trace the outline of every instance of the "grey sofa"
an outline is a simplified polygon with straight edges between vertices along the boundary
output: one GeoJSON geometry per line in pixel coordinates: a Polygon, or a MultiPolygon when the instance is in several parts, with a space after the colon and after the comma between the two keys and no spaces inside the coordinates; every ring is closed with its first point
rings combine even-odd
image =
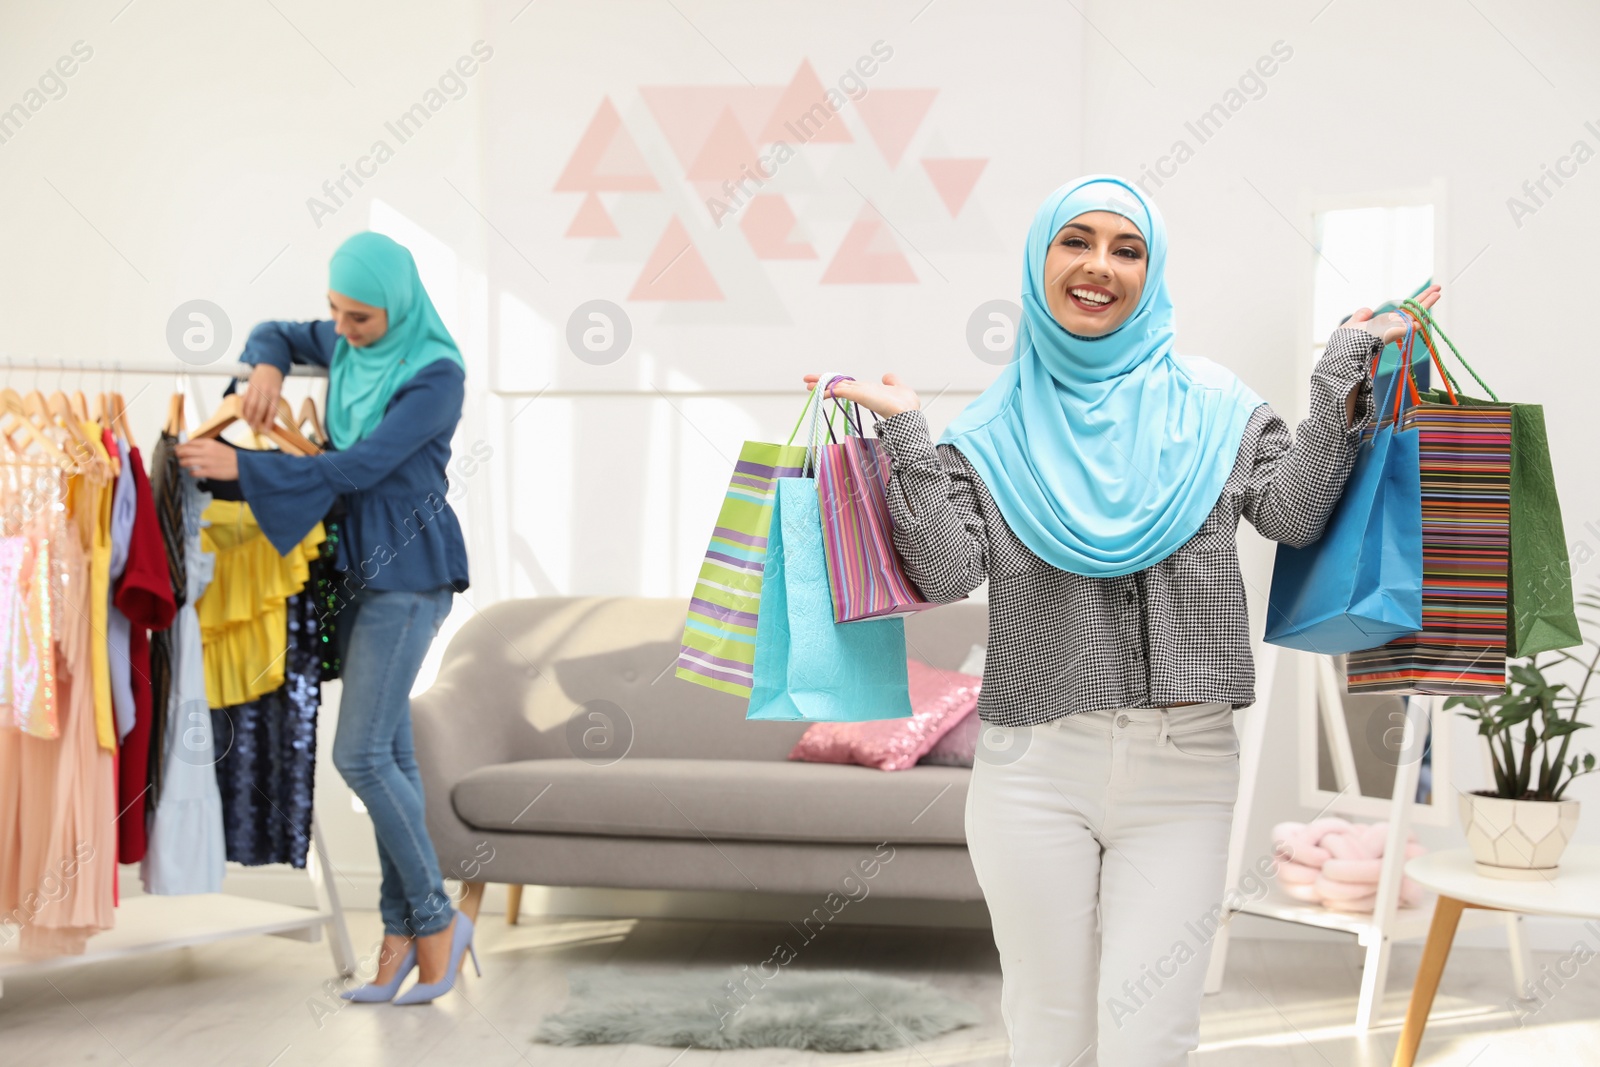
{"type": "MultiPolygon", "coordinates": [[[[522,885],[807,893],[843,892],[843,880],[871,868],[872,892],[890,897],[964,901],[982,899],[965,845],[964,810],[970,769],[922,765],[896,772],[785,759],[808,724],[746,721],[743,700],[676,678],[674,668],[688,600],[659,598],[551,597],[502,602],[474,616],[449,642],[436,683],[413,700],[415,746],[427,796],[427,824],[445,875],[468,883],[466,907],[475,915],[485,882],[511,885],[514,916],[522,885]]],[[[953,668],[987,638],[986,605],[961,601],[907,618],[908,652],[936,666],[953,668]]]]}

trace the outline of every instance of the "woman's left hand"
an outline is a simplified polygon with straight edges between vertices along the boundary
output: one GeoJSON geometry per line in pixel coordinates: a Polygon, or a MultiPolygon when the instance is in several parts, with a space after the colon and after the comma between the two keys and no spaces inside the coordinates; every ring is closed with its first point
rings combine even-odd
{"type": "MultiPolygon", "coordinates": [[[[1402,340],[1406,332],[1408,317],[1400,312],[1388,312],[1374,318],[1370,308],[1363,307],[1354,312],[1340,327],[1360,329],[1382,339],[1385,345],[1402,340]]],[[[1429,309],[1439,300],[1443,287],[1435,283],[1417,297],[1416,302],[1429,309]]]]}
{"type": "Polygon", "coordinates": [[[180,465],[196,478],[223,481],[234,481],[238,479],[238,462],[235,450],[220,442],[209,439],[201,439],[178,444],[176,452],[180,465]]]}

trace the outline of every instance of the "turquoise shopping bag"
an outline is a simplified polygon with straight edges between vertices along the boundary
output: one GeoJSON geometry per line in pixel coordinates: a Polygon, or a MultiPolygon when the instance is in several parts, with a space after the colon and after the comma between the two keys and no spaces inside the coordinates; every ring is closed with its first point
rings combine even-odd
{"type": "Polygon", "coordinates": [[[752,688],[746,717],[751,720],[850,722],[900,718],[911,716],[903,619],[898,617],[835,623],[822,536],[821,512],[814,478],[778,478],[776,484],[758,612],[752,688]]]}
{"type": "MultiPolygon", "coordinates": [[[[1379,409],[1375,429],[1363,436],[1353,468],[1321,538],[1304,548],[1278,544],[1268,601],[1265,642],[1330,655],[1371,649],[1422,629],[1423,562],[1419,434],[1415,428],[1400,430],[1398,420],[1384,421],[1391,414],[1387,400],[1379,409]]],[[[1410,329],[1402,347],[1402,361],[1410,355],[1410,329]]],[[[1393,373],[1392,397],[1405,375],[1393,373]]]]}

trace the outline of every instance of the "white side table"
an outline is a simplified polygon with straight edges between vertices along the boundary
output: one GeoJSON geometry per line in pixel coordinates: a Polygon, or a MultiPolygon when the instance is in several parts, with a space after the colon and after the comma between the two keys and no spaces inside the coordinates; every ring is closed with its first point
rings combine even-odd
{"type": "Polygon", "coordinates": [[[1439,894],[1392,1067],[1412,1067],[1463,909],[1470,907],[1539,915],[1588,919],[1600,919],[1600,847],[1572,845],[1566,850],[1556,874],[1550,880],[1514,881],[1489,878],[1476,873],[1474,858],[1467,848],[1437,851],[1419,856],[1406,863],[1405,873],[1426,888],[1439,894]]]}

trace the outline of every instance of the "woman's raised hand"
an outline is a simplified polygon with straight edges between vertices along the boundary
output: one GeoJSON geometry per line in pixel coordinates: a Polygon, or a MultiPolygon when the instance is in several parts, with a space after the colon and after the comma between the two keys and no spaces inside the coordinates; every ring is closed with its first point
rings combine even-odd
{"type": "Polygon", "coordinates": [[[244,389],[240,413],[249,426],[258,433],[265,431],[275,420],[284,376],[277,368],[269,364],[256,364],[244,389]]]}
{"type": "MultiPolygon", "coordinates": [[[[901,383],[897,375],[885,374],[881,384],[851,380],[836,382],[831,391],[832,395],[849,400],[866,408],[883,419],[904,411],[919,409],[920,402],[915,391],[901,383]]],[[[803,379],[810,390],[815,390],[819,380],[819,374],[807,374],[803,379]]]]}
{"type": "MultiPolygon", "coordinates": [[[[1370,308],[1359,308],[1339,327],[1360,329],[1382,339],[1384,344],[1395,343],[1404,338],[1408,317],[1400,312],[1388,312],[1374,318],[1370,308]]],[[[1440,297],[1442,289],[1440,285],[1434,284],[1414,299],[1425,308],[1431,309],[1440,297]]]]}

